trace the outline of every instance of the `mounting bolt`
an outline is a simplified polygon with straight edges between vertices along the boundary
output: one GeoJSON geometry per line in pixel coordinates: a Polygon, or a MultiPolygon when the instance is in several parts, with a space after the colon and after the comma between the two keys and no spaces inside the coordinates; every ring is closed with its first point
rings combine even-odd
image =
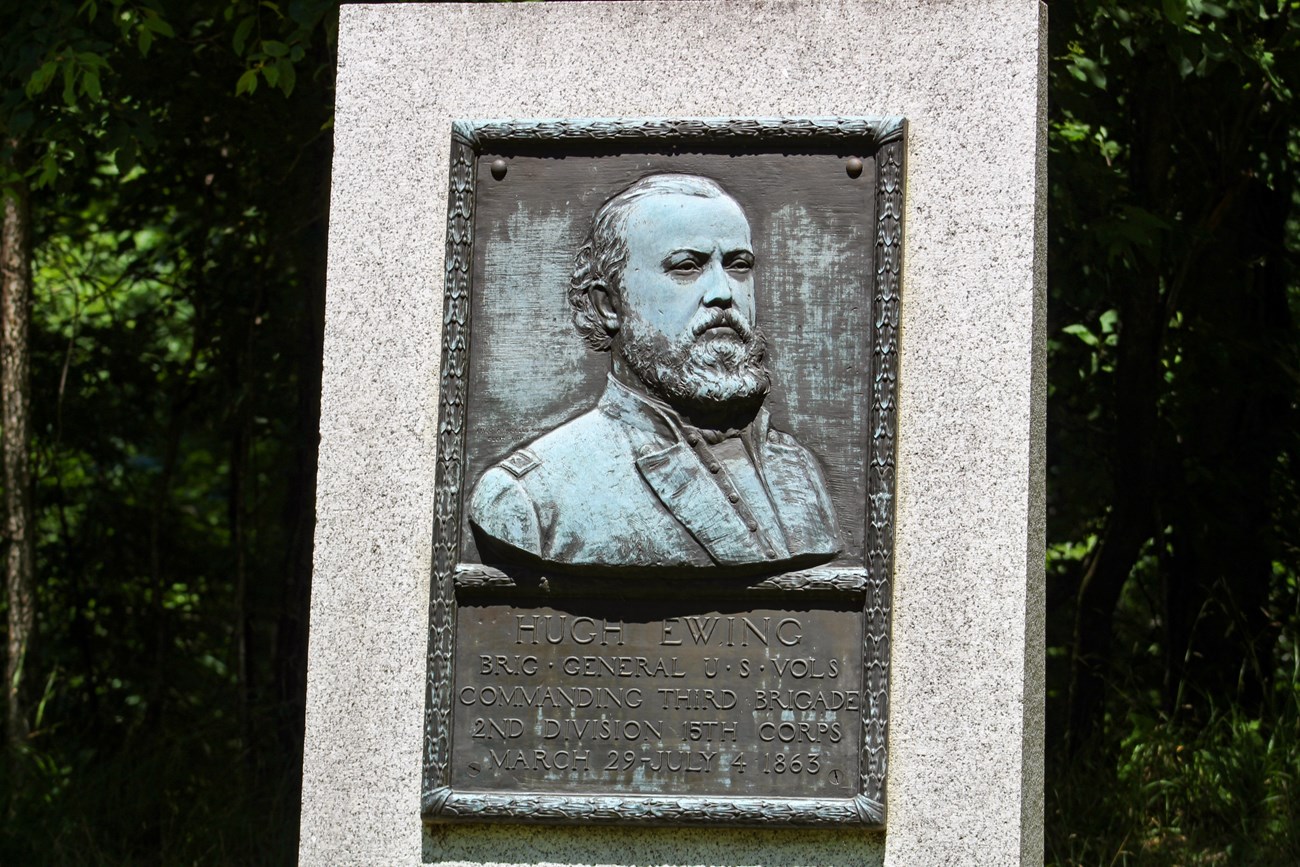
{"type": "Polygon", "coordinates": [[[498,158],[492,162],[490,167],[491,173],[494,179],[499,181],[503,179],[507,172],[507,165],[504,159],[498,158]]]}
{"type": "Polygon", "coordinates": [[[864,167],[863,162],[859,157],[851,157],[846,161],[845,170],[849,177],[856,179],[861,175],[864,167]]]}

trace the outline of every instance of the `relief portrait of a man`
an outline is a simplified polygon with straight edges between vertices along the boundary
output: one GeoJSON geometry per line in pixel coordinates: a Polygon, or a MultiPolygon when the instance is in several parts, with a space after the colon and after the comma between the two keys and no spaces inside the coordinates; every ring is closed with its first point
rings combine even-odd
{"type": "Polygon", "coordinates": [[[611,353],[606,390],[592,409],[556,427],[498,462],[476,480],[468,515],[482,550],[490,560],[536,564],[587,572],[663,567],[774,571],[829,561],[841,550],[831,498],[818,459],[789,433],[773,428],[764,405],[771,386],[764,336],[758,324],[757,263],[748,220],[740,205],[718,183],[701,175],[662,173],[644,176],[604,202],[594,215],[586,240],[577,253],[567,297],[576,329],[592,350],[611,353]]]}

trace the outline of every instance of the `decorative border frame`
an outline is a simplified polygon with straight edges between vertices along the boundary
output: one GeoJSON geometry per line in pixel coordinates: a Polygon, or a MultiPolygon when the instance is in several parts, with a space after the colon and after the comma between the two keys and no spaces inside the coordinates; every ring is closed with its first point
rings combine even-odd
{"type": "MultiPolygon", "coordinates": [[[[772,118],[726,118],[455,121],[452,126],[440,397],[421,808],[424,822],[607,823],[625,821],[668,825],[713,824],[780,826],[884,825],[894,511],[896,407],[907,121],[900,117],[772,118]],[[767,798],[711,796],[640,796],[457,792],[451,786],[452,683],[457,591],[485,595],[516,594],[520,588],[512,577],[491,567],[459,564],[472,280],[476,160],[490,148],[524,150],[555,145],[670,152],[685,144],[706,151],[742,148],[820,150],[832,146],[875,156],[875,283],[872,293],[872,397],[867,487],[866,567],[826,567],[771,576],[746,587],[745,595],[798,594],[801,602],[824,596],[860,598],[863,612],[863,721],[859,794],[851,798],[767,798]]],[[[530,598],[553,592],[545,575],[527,587],[530,598]]]]}

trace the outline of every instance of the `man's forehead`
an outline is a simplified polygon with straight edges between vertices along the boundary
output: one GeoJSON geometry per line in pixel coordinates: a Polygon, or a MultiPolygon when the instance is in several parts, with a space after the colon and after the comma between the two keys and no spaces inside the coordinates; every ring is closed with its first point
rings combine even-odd
{"type": "Polygon", "coordinates": [[[644,197],[633,203],[627,218],[627,239],[629,243],[648,242],[656,246],[712,247],[716,242],[729,246],[750,245],[750,229],[748,221],[739,204],[729,196],[707,197],[676,193],[662,193],[644,197]]]}

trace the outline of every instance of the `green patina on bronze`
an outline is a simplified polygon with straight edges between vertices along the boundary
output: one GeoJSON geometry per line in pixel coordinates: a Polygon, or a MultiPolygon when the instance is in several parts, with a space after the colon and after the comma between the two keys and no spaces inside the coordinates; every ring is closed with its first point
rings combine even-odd
{"type": "Polygon", "coordinates": [[[765,339],[758,324],[755,258],[749,223],[740,205],[715,182],[697,175],[658,173],[645,176],[601,204],[577,258],[569,295],[576,326],[593,348],[611,353],[610,382],[595,408],[545,434],[488,470],[477,483],[470,505],[470,522],[485,540],[480,549],[506,559],[615,575],[630,566],[680,568],[809,565],[829,560],[840,550],[833,507],[817,459],[791,435],[774,429],[762,404],[770,388],[765,339]]]}
{"type": "Polygon", "coordinates": [[[905,123],[899,118],[724,118],[458,122],[453,126],[422,811],[426,821],[721,823],[802,826],[883,824],[893,532],[894,450],[905,123]]]}

